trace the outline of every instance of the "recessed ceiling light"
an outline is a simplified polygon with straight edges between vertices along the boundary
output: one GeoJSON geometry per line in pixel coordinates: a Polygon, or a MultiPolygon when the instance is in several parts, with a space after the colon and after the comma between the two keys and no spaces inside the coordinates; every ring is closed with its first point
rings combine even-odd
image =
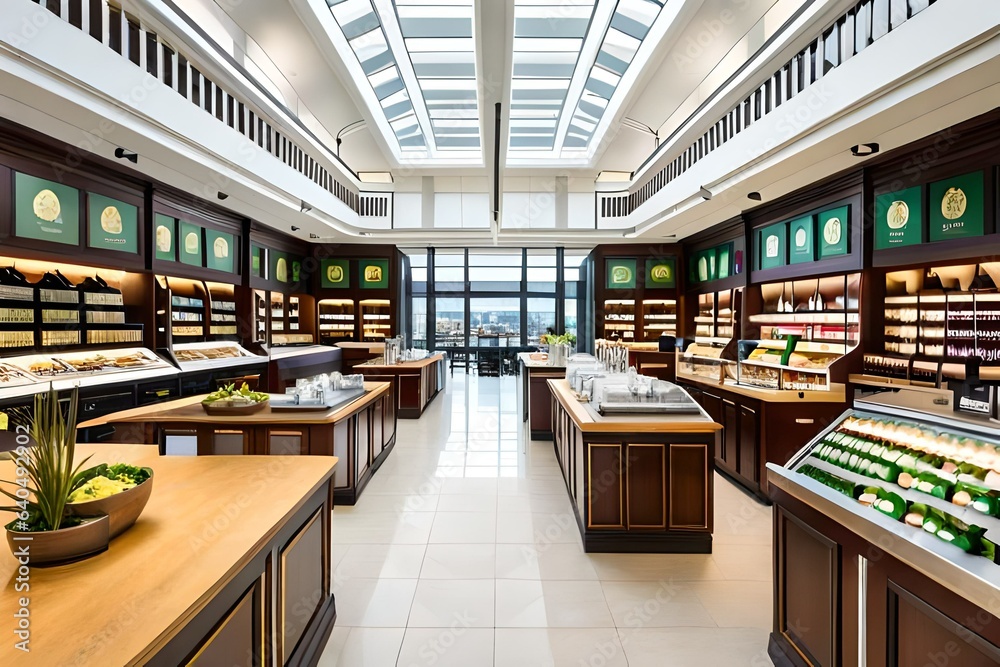
{"type": "Polygon", "coordinates": [[[747,194],[748,199],[755,201],[762,201],[762,196],[760,192],[758,192],[754,191],[747,194]]]}
{"type": "Polygon", "coordinates": [[[851,154],[857,157],[866,157],[878,153],[880,150],[880,145],[877,143],[865,143],[857,145],[851,147],[851,154]]]}

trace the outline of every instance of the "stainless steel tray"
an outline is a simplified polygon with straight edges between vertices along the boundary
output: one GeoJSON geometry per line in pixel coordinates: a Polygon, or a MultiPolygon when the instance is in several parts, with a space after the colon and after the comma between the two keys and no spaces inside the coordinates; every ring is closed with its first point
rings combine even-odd
{"type": "Polygon", "coordinates": [[[272,412],[325,411],[341,407],[364,395],[367,391],[361,387],[356,389],[336,390],[329,394],[326,401],[322,402],[316,399],[302,399],[296,404],[294,396],[285,394],[271,394],[270,407],[272,412]]]}

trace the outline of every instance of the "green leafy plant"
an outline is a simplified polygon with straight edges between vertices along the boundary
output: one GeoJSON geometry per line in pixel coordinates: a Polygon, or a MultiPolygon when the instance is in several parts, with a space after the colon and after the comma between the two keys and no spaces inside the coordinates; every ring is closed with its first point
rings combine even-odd
{"type": "Polygon", "coordinates": [[[28,474],[19,476],[27,482],[13,484],[28,491],[30,498],[18,496],[19,489],[12,493],[5,489],[0,489],[2,493],[14,501],[14,505],[0,509],[18,514],[18,518],[7,525],[8,529],[25,532],[54,530],[79,523],[80,519],[66,516],[66,505],[75,480],[87,459],[74,468],[78,397],[78,389],[73,389],[70,395],[68,408],[65,414],[59,400],[58,392],[54,390],[36,395],[34,401],[34,413],[29,422],[28,432],[35,444],[17,455],[17,461],[28,474]]]}
{"type": "Polygon", "coordinates": [[[574,345],[577,340],[576,334],[566,333],[560,335],[552,334],[547,334],[542,336],[541,341],[542,343],[552,345],[565,344],[574,345]]]}

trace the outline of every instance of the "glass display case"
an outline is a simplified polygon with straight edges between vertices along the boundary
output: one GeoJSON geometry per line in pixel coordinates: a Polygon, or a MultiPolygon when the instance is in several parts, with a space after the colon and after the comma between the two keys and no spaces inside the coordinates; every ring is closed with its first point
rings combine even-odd
{"type": "Polygon", "coordinates": [[[318,324],[320,343],[333,344],[340,341],[349,341],[355,339],[356,316],[354,302],[349,299],[327,299],[319,301],[318,305],[319,313],[319,320],[318,324]]]}
{"type": "Polygon", "coordinates": [[[270,317],[270,342],[272,346],[297,345],[309,345],[315,342],[313,327],[315,320],[315,314],[313,310],[315,302],[312,297],[304,295],[288,295],[271,291],[266,302],[270,317]]]}
{"type": "Polygon", "coordinates": [[[881,523],[890,522],[900,525],[894,532],[918,545],[934,550],[935,543],[944,547],[936,550],[958,565],[973,566],[976,561],[1000,562],[997,546],[1000,536],[1000,434],[993,425],[966,418],[918,412],[904,407],[859,401],[856,408],[845,413],[790,460],[784,470],[792,472],[790,478],[839,504],[852,506],[859,518],[881,523]]]}
{"type": "Polygon", "coordinates": [[[675,300],[659,299],[657,300],[646,300],[642,302],[642,308],[643,318],[642,322],[643,340],[650,342],[656,342],[664,333],[672,337],[676,336],[677,328],[677,305],[675,300]]]}
{"type": "Polygon", "coordinates": [[[235,342],[227,341],[211,341],[182,344],[176,344],[173,349],[173,354],[181,369],[185,371],[194,371],[245,365],[267,361],[267,357],[260,356],[250,352],[235,342]]]}
{"type": "Polygon", "coordinates": [[[739,383],[775,390],[824,391],[831,389],[833,370],[840,360],[857,348],[860,338],[860,324],[859,307],[861,274],[850,274],[759,285],[762,311],[747,318],[760,329],[758,341],[740,341],[739,383]]]}
{"type": "Polygon", "coordinates": [[[635,334],[636,322],[635,324],[636,307],[635,300],[605,300],[603,310],[603,335],[598,335],[599,338],[612,339],[616,333],[621,341],[630,343],[636,340],[635,334]]]}
{"type": "Polygon", "coordinates": [[[722,358],[723,347],[693,343],[679,357],[677,375],[682,378],[685,376],[707,380],[718,383],[722,383],[729,378],[735,378],[735,362],[722,358]]]}
{"type": "Polygon", "coordinates": [[[209,293],[210,311],[210,335],[221,338],[238,338],[238,331],[236,309],[235,290],[234,286],[217,283],[205,283],[209,293]]]}

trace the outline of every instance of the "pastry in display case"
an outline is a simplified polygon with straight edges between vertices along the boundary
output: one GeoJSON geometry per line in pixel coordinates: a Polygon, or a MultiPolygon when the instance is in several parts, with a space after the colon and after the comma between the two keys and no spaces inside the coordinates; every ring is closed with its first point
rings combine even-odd
{"type": "Polygon", "coordinates": [[[806,477],[829,489],[828,499],[855,506],[863,516],[877,517],[903,525],[902,534],[918,544],[929,535],[950,546],[952,559],[959,560],[962,552],[996,563],[1000,562],[996,544],[1000,539],[1000,436],[992,427],[986,429],[942,415],[929,415],[878,403],[859,401],[857,409],[851,410],[794,456],[785,468],[799,476],[806,477]]]}
{"type": "Polygon", "coordinates": [[[141,378],[150,378],[177,373],[176,369],[147,348],[121,348],[90,352],[84,351],[26,355],[5,359],[3,365],[8,366],[21,375],[31,376],[35,382],[59,379],[71,381],[80,386],[88,386],[123,380],[117,375],[132,371],[142,371],[141,378]]]}
{"type": "Polygon", "coordinates": [[[267,358],[250,352],[237,343],[229,341],[216,341],[179,344],[174,345],[172,352],[182,371],[189,371],[245,365],[266,362],[267,358]]]}
{"type": "Polygon", "coordinates": [[[696,342],[688,347],[679,359],[677,375],[682,378],[686,376],[699,378],[722,384],[727,379],[735,379],[735,362],[722,358],[724,347],[700,344],[696,342]]]}
{"type": "MultiPolygon", "coordinates": [[[[806,351],[800,352],[794,349],[786,354],[786,350],[762,346],[757,342],[748,342],[757,346],[748,356],[739,362],[738,383],[776,390],[825,391],[830,389],[830,366],[842,357],[839,353],[833,352],[806,351]]],[[[741,347],[745,346],[746,341],[741,341],[741,347]]]]}

